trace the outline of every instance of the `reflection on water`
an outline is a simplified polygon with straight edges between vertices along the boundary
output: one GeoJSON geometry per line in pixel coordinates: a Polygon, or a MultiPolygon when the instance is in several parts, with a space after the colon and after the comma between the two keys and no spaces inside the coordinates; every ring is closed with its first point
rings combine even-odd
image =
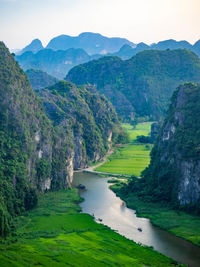
{"type": "Polygon", "coordinates": [[[154,249],[182,263],[195,267],[200,267],[200,249],[189,242],[174,236],[165,231],[153,226],[147,218],[139,218],[136,216],[134,211],[126,207],[125,203],[110,190],[107,181],[110,178],[102,178],[96,175],[85,173],[75,173],[74,178],[73,185],[84,184],[87,189],[79,193],[85,200],[80,204],[83,212],[93,215],[96,221],[104,224],[115,230],[122,235],[138,243],[154,247],[154,249]],[[138,231],[139,227],[143,231],[138,231]]]}

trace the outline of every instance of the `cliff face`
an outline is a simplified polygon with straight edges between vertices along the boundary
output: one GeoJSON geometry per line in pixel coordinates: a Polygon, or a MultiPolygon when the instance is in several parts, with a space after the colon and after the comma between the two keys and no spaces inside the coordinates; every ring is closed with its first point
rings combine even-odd
{"type": "Polygon", "coordinates": [[[55,190],[68,188],[71,184],[73,177],[73,170],[85,167],[88,163],[100,160],[105,154],[108,149],[112,139],[116,139],[120,130],[116,113],[111,104],[91,86],[77,87],[73,84],[62,81],[46,89],[37,91],[38,97],[31,88],[28,79],[17,63],[2,42],[0,42],[0,153],[0,236],[6,235],[11,229],[13,217],[28,209],[32,208],[37,202],[37,191],[55,190]]]}
{"type": "Polygon", "coordinates": [[[59,176],[59,188],[66,188],[71,178],[71,173],[68,162],[70,163],[73,153],[73,149],[70,145],[70,134],[62,138],[64,127],[61,129],[55,129],[46,115],[42,106],[38,98],[32,90],[26,76],[2,42],[0,42],[0,148],[1,146],[0,155],[0,235],[5,235],[9,230],[12,223],[12,218],[26,209],[32,208],[37,203],[37,190],[43,191],[58,188],[57,181],[59,176]]]}
{"type": "Polygon", "coordinates": [[[139,53],[130,59],[124,61],[117,57],[106,57],[77,66],[70,70],[65,79],[78,85],[89,83],[95,85],[98,91],[106,96],[116,109],[118,115],[125,119],[129,119],[133,117],[134,112],[140,116],[147,116],[151,117],[155,120],[162,118],[165,113],[168,106],[171,95],[178,85],[184,82],[190,81],[199,82],[200,80],[200,59],[192,52],[185,49],[179,49],[175,50],[166,50],[162,51],[156,50],[148,50],[139,53]]]}
{"type": "Polygon", "coordinates": [[[200,86],[192,83],[187,83],[182,86],[180,86],[173,96],[171,105],[169,109],[164,123],[152,152],[150,166],[144,171],[144,179],[146,180],[147,188],[149,185],[149,194],[152,189],[152,194],[155,199],[163,199],[176,202],[182,206],[192,205],[196,206],[200,198],[200,133],[200,86]]]}
{"type": "Polygon", "coordinates": [[[73,161],[74,169],[82,168],[87,166],[89,162],[94,162],[100,160],[105,154],[109,147],[109,137],[116,131],[115,128],[118,123],[117,116],[112,106],[104,97],[99,95],[97,91],[92,86],[77,87],[71,83],[62,81],[44,90],[38,92],[41,98],[47,114],[53,122],[55,127],[59,128],[66,125],[71,132],[74,146],[74,157],[73,161]]]}

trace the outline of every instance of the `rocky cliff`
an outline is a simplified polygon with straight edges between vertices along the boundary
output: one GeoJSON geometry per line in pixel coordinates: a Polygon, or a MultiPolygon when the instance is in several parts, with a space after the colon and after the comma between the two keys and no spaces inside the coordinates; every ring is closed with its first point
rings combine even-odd
{"type": "Polygon", "coordinates": [[[172,98],[172,102],[170,106],[165,120],[157,140],[151,154],[151,163],[144,173],[144,179],[146,183],[146,191],[156,200],[167,200],[182,206],[198,206],[200,198],[200,130],[200,86],[192,83],[187,83],[178,88],[175,92],[172,98]]]}
{"type": "Polygon", "coordinates": [[[100,96],[98,92],[93,87],[89,86],[77,87],[73,84],[65,81],[61,81],[56,84],[44,90],[39,91],[38,93],[41,98],[47,114],[56,127],[61,127],[64,125],[68,125],[72,132],[74,148],[74,160],[73,158],[74,169],[86,167],[88,163],[100,160],[105,154],[109,147],[109,140],[110,136],[116,137],[116,126],[119,127],[116,113],[111,105],[104,96],[100,96]]]}
{"type": "Polygon", "coordinates": [[[56,84],[45,90],[38,90],[38,97],[32,89],[26,76],[3,43],[0,41],[0,153],[0,235],[4,236],[11,230],[13,218],[22,212],[35,206],[37,202],[37,192],[40,191],[64,189],[70,187],[73,177],[73,170],[87,166],[91,162],[99,160],[104,156],[109,147],[111,141],[117,138],[119,126],[117,116],[111,104],[102,96],[90,86],[77,88],[74,84],[63,81],[56,84]]]}
{"type": "Polygon", "coordinates": [[[73,146],[69,145],[71,141],[72,135],[65,135],[64,128],[60,129],[54,127],[46,115],[40,101],[31,88],[28,80],[26,76],[2,42],[0,44],[0,140],[0,144],[1,148],[0,153],[0,220],[0,234],[4,235],[9,231],[13,216],[20,213],[26,209],[33,207],[37,201],[37,197],[36,190],[43,191],[50,189],[66,188],[71,178],[71,173],[67,171],[68,164],[73,154],[73,146]],[[59,176],[59,187],[55,184],[59,176]]]}

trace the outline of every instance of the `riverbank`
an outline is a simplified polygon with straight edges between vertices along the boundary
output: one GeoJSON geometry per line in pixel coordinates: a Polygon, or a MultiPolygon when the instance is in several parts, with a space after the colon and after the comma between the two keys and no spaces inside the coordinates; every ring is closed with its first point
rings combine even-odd
{"type": "Polygon", "coordinates": [[[121,236],[107,227],[94,221],[93,217],[87,214],[80,213],[80,208],[78,204],[81,200],[76,189],[57,192],[49,192],[40,196],[37,208],[34,209],[19,217],[16,223],[16,229],[11,236],[5,240],[1,240],[0,245],[0,266],[34,266],[36,265],[47,266],[112,266],[174,266],[174,261],[156,252],[149,248],[141,246],[121,236]]]}
{"type": "Polygon", "coordinates": [[[120,182],[110,186],[110,187],[120,198],[126,202],[127,207],[136,210],[137,217],[149,218],[152,224],[161,228],[175,235],[193,243],[198,246],[200,246],[200,220],[199,216],[190,215],[184,212],[175,210],[165,204],[146,202],[143,201],[133,194],[129,193],[130,194],[123,194],[120,190],[123,185],[120,182]]]}
{"type": "MultiPolygon", "coordinates": [[[[162,205],[159,203],[144,202],[131,193],[124,195],[119,191],[122,186],[120,182],[110,187],[122,200],[124,200],[129,208],[136,210],[138,216],[150,219],[153,224],[175,235],[193,243],[194,244],[200,246],[200,219],[198,216],[194,216],[181,211],[177,211],[171,208],[166,206],[166,204],[162,205]]],[[[142,157],[138,151],[140,146],[136,142],[136,137],[139,135],[145,135],[147,136],[150,130],[150,124],[138,124],[134,130],[131,125],[127,124],[122,125],[127,129],[132,143],[127,145],[120,151],[109,156],[108,161],[94,170],[102,170],[104,171],[108,169],[113,171],[113,173],[119,172],[119,169],[123,169],[124,174],[130,174],[130,169],[132,170],[132,174],[139,176],[140,174],[148,164],[150,157],[148,153],[147,156],[148,160],[146,160],[144,156],[142,157]],[[134,164],[140,163],[139,168],[135,168],[134,164]],[[129,154],[132,158],[129,162],[129,154]],[[125,163],[128,159],[128,163],[125,167],[125,163]],[[119,159],[118,158],[118,153],[121,153],[119,159]]],[[[141,145],[144,150],[146,145],[141,145]]]]}

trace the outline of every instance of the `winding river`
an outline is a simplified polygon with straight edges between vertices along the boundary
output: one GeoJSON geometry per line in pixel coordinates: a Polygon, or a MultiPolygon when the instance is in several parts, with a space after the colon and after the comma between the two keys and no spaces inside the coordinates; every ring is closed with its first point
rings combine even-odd
{"type": "Polygon", "coordinates": [[[82,212],[87,213],[94,216],[96,221],[100,223],[100,222],[108,226],[122,235],[138,243],[145,245],[154,247],[154,249],[174,259],[179,262],[192,267],[200,267],[200,248],[189,242],[175,236],[159,228],[152,225],[148,219],[144,218],[139,218],[135,215],[135,211],[127,208],[123,201],[110,190],[107,181],[110,178],[103,178],[97,175],[81,172],[74,174],[73,187],[83,183],[86,187],[86,190],[80,190],[80,196],[84,198],[84,201],[80,205],[82,209],[82,212]],[[139,232],[138,227],[143,230],[139,232]]]}

